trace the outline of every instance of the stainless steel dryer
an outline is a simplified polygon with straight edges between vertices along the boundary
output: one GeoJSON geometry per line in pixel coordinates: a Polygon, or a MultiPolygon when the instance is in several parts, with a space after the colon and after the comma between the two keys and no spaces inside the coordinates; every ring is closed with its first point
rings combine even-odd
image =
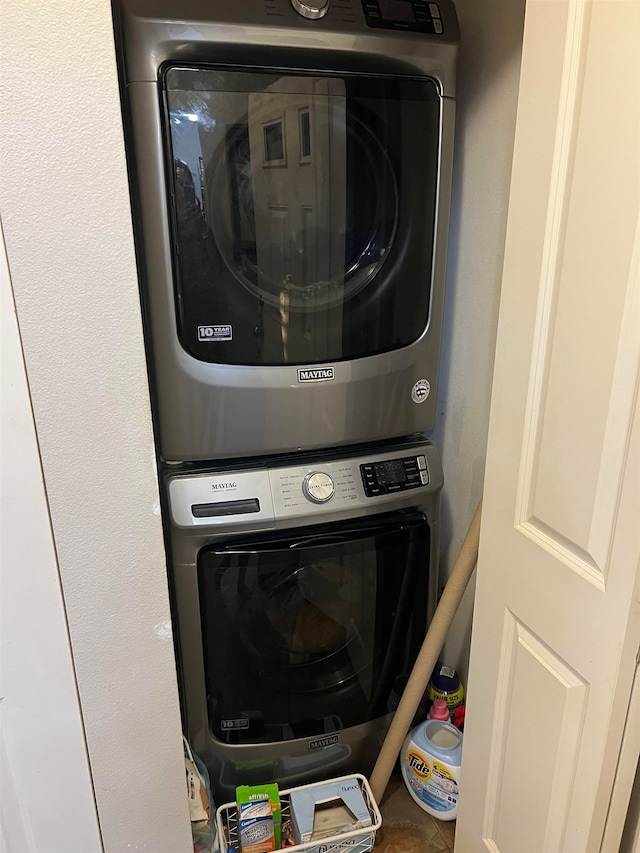
{"type": "Polygon", "coordinates": [[[241,457],[370,442],[427,430],[433,425],[445,273],[454,118],[455,62],[459,32],[452,0],[234,0],[114,0],[134,217],[160,456],[173,462],[241,457]]]}
{"type": "Polygon", "coordinates": [[[284,787],[354,771],[370,773],[392,716],[394,680],[410,672],[436,604],[440,493],[443,481],[439,455],[431,443],[417,437],[348,455],[344,453],[306,454],[203,472],[171,473],[165,479],[175,610],[174,626],[182,688],[183,711],[189,741],[208,766],[215,794],[221,802],[233,800],[235,785],[277,781],[284,787]]]}

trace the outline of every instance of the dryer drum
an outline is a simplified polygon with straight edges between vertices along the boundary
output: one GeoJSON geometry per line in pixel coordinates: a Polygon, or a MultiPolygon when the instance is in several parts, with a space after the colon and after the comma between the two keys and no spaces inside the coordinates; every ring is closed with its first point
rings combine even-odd
{"type": "MultiPolygon", "coordinates": [[[[266,210],[256,211],[256,204],[268,209],[278,202],[276,187],[271,187],[271,193],[260,195],[254,191],[251,153],[246,125],[233,125],[224,141],[225,150],[213,158],[213,175],[208,187],[207,197],[213,200],[231,196],[233,216],[229,217],[224,207],[212,204],[207,210],[213,239],[228,270],[240,284],[264,302],[280,308],[284,284],[289,309],[293,311],[319,311],[350,299],[376,277],[392,249],[397,229],[399,198],[394,170],[384,146],[363,121],[353,117],[348,123],[343,115],[333,119],[333,134],[344,140],[345,154],[354,164],[348,178],[358,184],[350,189],[358,198],[358,228],[343,236],[343,254],[328,252],[326,265],[320,272],[315,254],[323,240],[328,245],[330,235],[322,236],[311,222],[302,222],[299,228],[292,227],[281,250],[291,265],[282,269],[279,277],[274,277],[274,269],[257,258],[255,238],[256,219],[265,221],[266,210]]],[[[217,284],[212,277],[211,288],[217,284]]]]}
{"type": "Polygon", "coordinates": [[[366,637],[375,629],[375,575],[365,570],[362,558],[347,557],[341,562],[320,561],[296,567],[284,567],[263,583],[257,595],[243,609],[240,619],[243,651],[257,662],[261,659],[274,669],[274,679],[292,681],[291,668],[296,670],[293,680],[297,685],[302,683],[300,668],[306,667],[308,675],[307,689],[323,689],[355,677],[365,664],[359,664],[351,646],[364,647],[366,637]],[[332,677],[326,673],[330,669],[334,672],[332,677]]]}

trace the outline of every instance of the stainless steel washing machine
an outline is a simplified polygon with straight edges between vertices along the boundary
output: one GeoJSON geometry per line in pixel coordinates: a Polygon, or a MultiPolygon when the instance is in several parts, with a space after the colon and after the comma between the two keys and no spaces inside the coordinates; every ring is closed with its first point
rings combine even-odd
{"type": "Polygon", "coordinates": [[[411,669],[436,603],[440,495],[443,479],[438,451],[427,440],[417,437],[348,454],[337,451],[258,461],[201,472],[169,472],[164,479],[175,606],[174,626],[186,729],[193,748],[207,764],[218,801],[233,800],[235,785],[277,781],[284,787],[354,771],[370,773],[391,718],[393,683],[411,669]]]}
{"type": "Polygon", "coordinates": [[[434,419],[446,259],[455,103],[455,65],[459,32],[452,0],[243,0],[113,0],[136,239],[159,449],[162,459],[173,462],[215,460],[371,442],[429,430],[434,419]]]}

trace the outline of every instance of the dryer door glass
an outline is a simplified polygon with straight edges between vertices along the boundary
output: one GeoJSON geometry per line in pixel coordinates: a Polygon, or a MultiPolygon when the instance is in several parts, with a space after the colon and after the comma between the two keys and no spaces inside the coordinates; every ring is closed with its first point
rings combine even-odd
{"type": "Polygon", "coordinates": [[[179,340],[184,348],[199,360],[227,364],[260,365],[307,364],[358,358],[401,348],[419,339],[429,321],[440,125],[440,100],[435,82],[427,79],[381,78],[170,67],[163,77],[172,227],[174,235],[174,278],[179,340]]]}
{"type": "Polygon", "coordinates": [[[289,535],[208,548],[200,552],[198,570],[202,634],[210,730],[215,737],[227,743],[273,742],[333,732],[381,716],[389,710],[389,698],[395,677],[408,671],[424,637],[427,599],[429,527],[422,514],[364,523],[358,528],[337,525],[289,535]]]}

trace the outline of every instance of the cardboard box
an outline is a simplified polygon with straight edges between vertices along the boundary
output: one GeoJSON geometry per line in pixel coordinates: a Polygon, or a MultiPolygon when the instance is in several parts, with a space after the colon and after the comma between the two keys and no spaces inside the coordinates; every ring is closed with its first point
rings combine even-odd
{"type": "Polygon", "coordinates": [[[253,799],[247,802],[237,801],[239,838],[242,853],[270,853],[276,849],[274,834],[274,825],[271,804],[267,797],[260,799],[253,799]]]}
{"type": "Polygon", "coordinates": [[[275,783],[268,784],[249,786],[245,785],[236,787],[236,802],[238,805],[240,820],[240,804],[245,804],[266,799],[270,801],[274,827],[275,850],[281,849],[281,829],[282,823],[280,798],[278,785],[275,783]]]}

